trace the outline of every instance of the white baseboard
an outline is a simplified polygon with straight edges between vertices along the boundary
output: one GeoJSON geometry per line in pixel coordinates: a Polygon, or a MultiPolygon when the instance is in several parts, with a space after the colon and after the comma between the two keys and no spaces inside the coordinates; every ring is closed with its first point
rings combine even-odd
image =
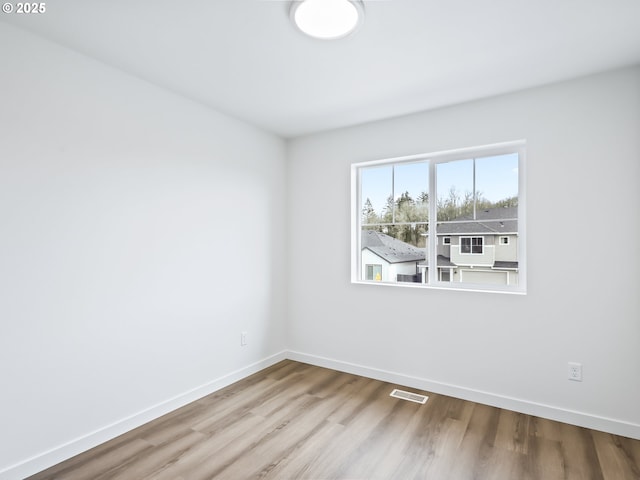
{"type": "Polygon", "coordinates": [[[20,480],[50,467],[101,444],[163,415],[212,393],[287,358],[286,352],[282,351],[188,391],[90,433],[6,468],[0,471],[0,480],[20,480]]]}
{"type": "Polygon", "coordinates": [[[289,359],[331,369],[431,392],[535,416],[640,440],[640,424],[633,423],[579,412],[558,407],[492,393],[402,374],[294,351],[290,351],[286,354],[289,359]]]}

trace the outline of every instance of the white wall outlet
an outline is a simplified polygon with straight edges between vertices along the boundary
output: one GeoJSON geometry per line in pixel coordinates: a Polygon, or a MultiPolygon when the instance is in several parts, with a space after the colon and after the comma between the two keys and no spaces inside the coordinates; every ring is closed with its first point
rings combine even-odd
{"type": "Polygon", "coordinates": [[[574,362],[569,362],[568,365],[568,379],[574,381],[582,381],[582,364],[574,362]]]}
{"type": "Polygon", "coordinates": [[[244,331],[242,333],[241,331],[240,341],[240,345],[242,346],[246,346],[247,344],[247,333],[248,332],[244,331]]]}

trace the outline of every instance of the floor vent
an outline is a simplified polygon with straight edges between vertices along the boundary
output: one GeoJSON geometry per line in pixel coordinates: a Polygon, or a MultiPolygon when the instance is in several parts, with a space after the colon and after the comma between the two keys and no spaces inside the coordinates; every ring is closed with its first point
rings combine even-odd
{"type": "Polygon", "coordinates": [[[429,397],[422,395],[413,393],[401,390],[395,389],[391,392],[390,396],[393,397],[410,401],[422,404],[425,404],[429,397]]]}

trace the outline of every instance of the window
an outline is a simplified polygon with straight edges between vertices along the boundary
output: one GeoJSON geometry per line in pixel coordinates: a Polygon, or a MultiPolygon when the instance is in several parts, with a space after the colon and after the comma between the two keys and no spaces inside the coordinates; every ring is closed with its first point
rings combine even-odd
{"type": "Polygon", "coordinates": [[[451,271],[448,269],[439,269],[440,271],[440,281],[445,282],[450,282],[451,280],[451,271]]]}
{"type": "Polygon", "coordinates": [[[525,292],[524,141],[481,147],[352,164],[352,281],[414,286],[516,292],[525,292]]]}
{"type": "Polygon", "coordinates": [[[483,237],[461,237],[460,250],[460,254],[483,254],[483,237]]]}
{"type": "Polygon", "coordinates": [[[366,280],[381,281],[382,279],[382,266],[380,265],[366,265],[366,280]]]}

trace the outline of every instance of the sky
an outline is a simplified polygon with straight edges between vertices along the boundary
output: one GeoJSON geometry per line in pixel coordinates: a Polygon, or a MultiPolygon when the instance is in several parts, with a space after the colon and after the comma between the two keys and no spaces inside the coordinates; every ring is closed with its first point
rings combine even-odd
{"type": "MultiPolygon", "coordinates": [[[[393,178],[391,165],[364,167],[361,172],[361,178],[362,206],[369,197],[376,212],[381,213],[392,190],[392,177],[395,183],[395,198],[399,197],[403,192],[408,191],[412,199],[417,199],[421,192],[428,191],[429,179],[428,161],[421,161],[396,165],[393,178]]],[[[518,195],[518,157],[517,153],[480,158],[476,158],[476,188],[484,197],[493,202],[509,197],[518,195]]],[[[473,192],[473,159],[437,164],[436,171],[438,197],[447,196],[450,189],[453,185],[457,192],[463,196],[466,191],[473,192]]]]}

